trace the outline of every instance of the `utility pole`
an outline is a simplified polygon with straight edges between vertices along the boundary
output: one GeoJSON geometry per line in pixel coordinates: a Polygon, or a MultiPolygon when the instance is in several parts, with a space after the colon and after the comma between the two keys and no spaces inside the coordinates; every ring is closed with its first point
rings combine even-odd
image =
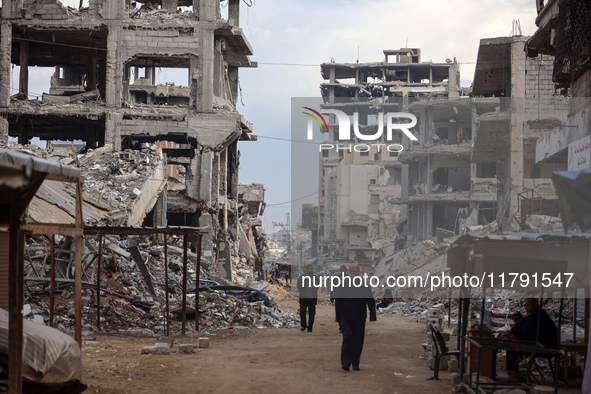
{"type": "Polygon", "coordinates": [[[273,227],[279,227],[286,233],[287,237],[286,248],[286,252],[287,256],[291,256],[292,252],[291,241],[291,235],[290,214],[286,212],[286,219],[285,223],[281,222],[273,222],[273,227]]]}

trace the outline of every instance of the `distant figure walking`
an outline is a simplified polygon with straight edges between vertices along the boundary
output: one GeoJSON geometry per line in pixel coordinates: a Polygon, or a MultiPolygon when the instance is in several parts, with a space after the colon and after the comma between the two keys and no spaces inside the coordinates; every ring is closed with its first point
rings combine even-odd
{"type": "MultiPolygon", "coordinates": [[[[335,302],[335,298],[338,293],[338,289],[336,287],[331,289],[330,298],[331,303],[335,302]]],[[[347,275],[347,268],[345,265],[341,265],[339,275],[342,279],[343,275],[347,275]]],[[[340,321],[339,324],[339,333],[342,333],[342,329],[340,321]]],[[[336,315],[336,302],[335,305],[335,317],[336,315]]]]}
{"type": "Polygon", "coordinates": [[[309,330],[307,331],[312,333],[315,318],[317,299],[317,288],[313,286],[311,278],[313,275],[313,266],[310,264],[304,267],[303,275],[298,278],[297,286],[299,291],[300,317],[301,323],[301,331],[309,330]],[[309,276],[311,280],[307,280],[304,287],[304,276],[309,276]],[[307,314],[308,316],[308,322],[307,319],[307,314]]]}

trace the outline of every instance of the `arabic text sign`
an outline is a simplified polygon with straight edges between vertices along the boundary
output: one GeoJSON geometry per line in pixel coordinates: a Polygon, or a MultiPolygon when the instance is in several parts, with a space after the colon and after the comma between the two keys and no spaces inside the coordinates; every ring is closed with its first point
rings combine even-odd
{"type": "Polygon", "coordinates": [[[591,136],[587,136],[574,142],[569,144],[568,159],[568,171],[583,170],[581,169],[591,168],[591,136]]]}

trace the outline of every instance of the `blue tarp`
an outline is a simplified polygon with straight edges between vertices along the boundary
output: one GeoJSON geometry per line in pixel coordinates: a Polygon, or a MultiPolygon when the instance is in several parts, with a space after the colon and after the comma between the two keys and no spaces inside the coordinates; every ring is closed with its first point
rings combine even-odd
{"type": "Polygon", "coordinates": [[[591,229],[591,168],[577,171],[555,171],[552,178],[559,200],[560,207],[562,214],[562,221],[565,232],[575,221],[583,231],[591,229]]]}

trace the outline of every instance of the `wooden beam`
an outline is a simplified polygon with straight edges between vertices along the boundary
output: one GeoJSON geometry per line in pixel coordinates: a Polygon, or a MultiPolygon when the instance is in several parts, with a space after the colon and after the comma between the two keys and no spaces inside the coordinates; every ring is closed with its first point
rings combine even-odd
{"type": "Polygon", "coordinates": [[[83,229],[79,229],[75,226],[77,225],[58,223],[27,223],[21,226],[22,229],[33,234],[56,235],[63,235],[74,236],[83,235],[84,231],[83,229]]]}

